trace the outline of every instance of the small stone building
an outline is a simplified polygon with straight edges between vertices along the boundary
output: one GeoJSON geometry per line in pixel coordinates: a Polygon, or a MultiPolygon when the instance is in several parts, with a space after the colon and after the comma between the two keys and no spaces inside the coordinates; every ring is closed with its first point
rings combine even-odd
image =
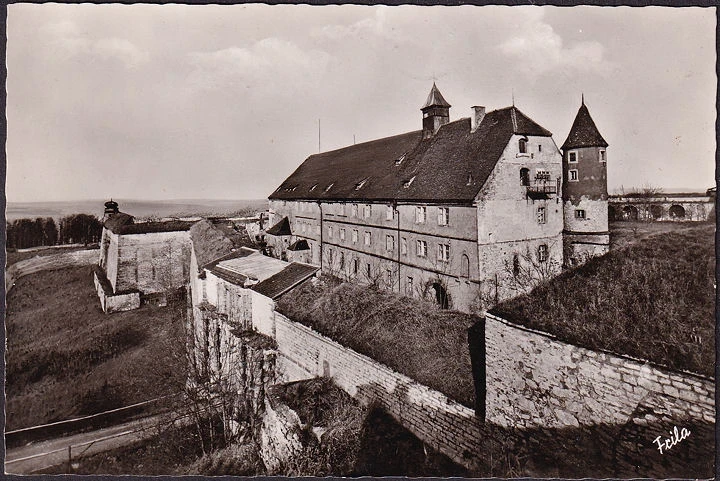
{"type": "Polygon", "coordinates": [[[189,278],[190,237],[188,231],[193,222],[172,221],[168,222],[135,222],[133,216],[118,211],[107,213],[101,238],[99,263],[95,271],[95,283],[104,311],[109,312],[133,309],[144,303],[164,305],[170,300],[181,297],[189,278]]]}

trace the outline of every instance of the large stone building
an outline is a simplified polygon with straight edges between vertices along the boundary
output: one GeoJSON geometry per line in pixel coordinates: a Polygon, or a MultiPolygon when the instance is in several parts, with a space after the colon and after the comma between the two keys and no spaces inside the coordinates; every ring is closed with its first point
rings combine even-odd
{"type": "MultiPolygon", "coordinates": [[[[288,247],[306,240],[308,261],[330,273],[415,296],[433,296],[441,306],[472,311],[532,287],[539,280],[558,273],[564,261],[563,231],[589,233],[607,236],[607,199],[606,176],[596,177],[585,148],[604,155],[606,143],[585,147],[576,140],[587,141],[584,130],[590,117],[583,103],[566,145],[582,154],[582,176],[594,177],[568,188],[572,197],[562,202],[563,170],[567,164],[549,132],[513,106],[489,112],[483,107],[473,107],[473,117],[449,121],[449,105],[434,84],[423,109],[423,129],[310,156],[269,196],[271,235],[266,236],[270,252],[277,257],[289,257],[288,247]],[[588,225],[568,224],[569,207],[579,195],[588,214],[588,225]],[[602,209],[605,215],[594,216],[602,209]]],[[[599,169],[605,172],[604,158],[599,169]]]]}

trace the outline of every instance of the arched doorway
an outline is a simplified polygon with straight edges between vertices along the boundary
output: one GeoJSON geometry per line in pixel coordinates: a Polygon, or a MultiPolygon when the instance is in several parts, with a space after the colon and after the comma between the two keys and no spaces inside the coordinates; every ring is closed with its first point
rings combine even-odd
{"type": "Polygon", "coordinates": [[[608,205],[608,220],[611,221],[615,221],[617,216],[615,207],[611,205],[608,205]]]}
{"type": "Polygon", "coordinates": [[[651,205],[650,208],[650,213],[652,217],[652,218],[657,219],[661,218],[663,214],[663,211],[662,206],[658,205],[651,205]]]}
{"type": "Polygon", "coordinates": [[[674,219],[678,219],[685,218],[685,210],[683,206],[675,204],[670,207],[669,211],[670,217],[674,219]]]}
{"type": "Polygon", "coordinates": [[[636,207],[632,205],[627,205],[623,207],[623,220],[637,221],[638,219],[638,211],[636,207]]]}
{"type": "Polygon", "coordinates": [[[449,296],[445,287],[438,281],[432,282],[432,287],[435,293],[435,299],[438,305],[442,309],[449,309],[449,296]]]}

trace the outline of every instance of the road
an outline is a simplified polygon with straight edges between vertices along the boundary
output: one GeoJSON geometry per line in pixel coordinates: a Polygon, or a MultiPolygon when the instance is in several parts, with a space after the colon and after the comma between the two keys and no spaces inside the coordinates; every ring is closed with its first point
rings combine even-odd
{"type": "Polygon", "coordinates": [[[7,450],[5,462],[5,472],[9,474],[30,474],[49,467],[60,465],[68,461],[69,455],[74,459],[78,457],[94,454],[129,445],[141,440],[155,436],[158,432],[155,428],[159,423],[167,419],[167,415],[160,414],[97,430],[35,443],[17,448],[7,450]]]}
{"type": "Polygon", "coordinates": [[[23,276],[44,270],[61,268],[74,266],[89,265],[97,262],[99,257],[99,250],[95,249],[90,249],[44,256],[38,256],[15,263],[8,267],[5,272],[5,285],[6,293],[10,290],[16,280],[23,276]]]}

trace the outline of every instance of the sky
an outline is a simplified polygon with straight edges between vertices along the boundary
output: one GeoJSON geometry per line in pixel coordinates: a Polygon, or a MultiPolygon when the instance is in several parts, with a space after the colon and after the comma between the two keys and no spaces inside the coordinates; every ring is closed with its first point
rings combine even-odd
{"type": "Polygon", "coordinates": [[[7,200],[13,202],[123,198],[146,199],[264,199],[310,155],[318,151],[318,119],[320,123],[320,148],[324,151],[421,128],[421,108],[434,81],[451,105],[451,120],[471,116],[471,106],[482,105],[492,110],[513,104],[552,133],[558,147],[564,143],[582,96],[607,143],[609,190],[649,187],[704,190],[715,184],[715,8],[431,6],[106,5],[12,4],[8,6],[7,38],[7,200]]]}

